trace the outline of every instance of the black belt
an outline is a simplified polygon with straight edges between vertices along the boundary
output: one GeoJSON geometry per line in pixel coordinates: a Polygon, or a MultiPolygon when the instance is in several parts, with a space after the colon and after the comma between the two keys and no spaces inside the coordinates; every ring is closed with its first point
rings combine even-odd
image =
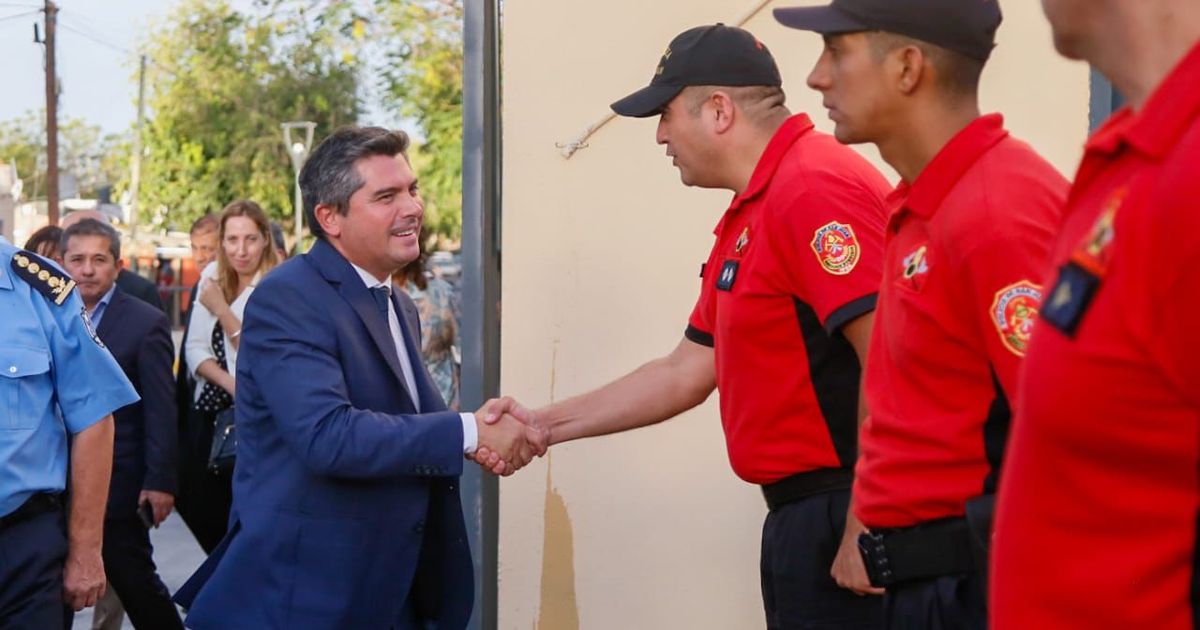
{"type": "Polygon", "coordinates": [[[761,486],[768,507],[772,510],[792,502],[815,495],[833,491],[850,489],[853,481],[853,470],[849,468],[825,468],[792,475],[774,483],[761,486]]]}
{"type": "Polygon", "coordinates": [[[931,521],[907,528],[876,530],[860,535],[858,543],[872,586],[886,587],[903,582],[971,572],[976,568],[972,555],[971,536],[966,518],[957,517],[931,521]]]}
{"type": "Polygon", "coordinates": [[[0,529],[4,529],[17,523],[37,515],[58,509],[62,504],[59,494],[38,493],[33,495],[14,511],[0,518],[0,529]]]}

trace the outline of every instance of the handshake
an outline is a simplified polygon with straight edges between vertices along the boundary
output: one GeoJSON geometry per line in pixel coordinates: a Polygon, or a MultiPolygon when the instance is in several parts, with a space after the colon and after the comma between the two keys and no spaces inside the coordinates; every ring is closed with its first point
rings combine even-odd
{"type": "Polygon", "coordinates": [[[539,422],[535,413],[508,396],[487,401],[475,414],[478,431],[477,449],[471,458],[482,467],[497,475],[508,476],[525,466],[535,457],[544,455],[550,444],[550,429],[539,422]]]}

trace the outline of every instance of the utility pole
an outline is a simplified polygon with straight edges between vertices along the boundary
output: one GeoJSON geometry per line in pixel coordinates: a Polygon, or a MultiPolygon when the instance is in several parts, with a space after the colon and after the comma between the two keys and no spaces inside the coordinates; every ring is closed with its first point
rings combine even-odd
{"type": "Polygon", "coordinates": [[[58,142],[57,108],[58,102],[58,92],[55,57],[56,35],[56,16],[58,9],[52,0],[45,0],[45,74],[47,133],[47,200],[49,225],[57,225],[59,221],[58,142]]]}
{"type": "Polygon", "coordinates": [[[138,101],[136,125],[131,163],[129,221],[132,241],[136,242],[137,236],[141,163],[143,149],[142,144],[142,137],[144,118],[144,110],[147,56],[143,54],[140,59],[138,101]]]}

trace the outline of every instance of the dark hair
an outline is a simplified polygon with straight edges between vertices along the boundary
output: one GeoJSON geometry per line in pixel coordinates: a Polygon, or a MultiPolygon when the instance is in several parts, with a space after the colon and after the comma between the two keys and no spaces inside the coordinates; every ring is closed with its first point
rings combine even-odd
{"type": "Polygon", "coordinates": [[[208,213],[197,219],[192,225],[189,231],[190,236],[211,231],[216,233],[220,228],[220,223],[216,214],[208,213]]]}
{"type": "Polygon", "coordinates": [[[903,35],[879,31],[868,32],[870,44],[876,60],[882,60],[888,53],[906,46],[913,46],[919,49],[936,72],[939,86],[948,93],[958,96],[975,96],[978,90],[985,62],[948,49],[903,35]]]}
{"type": "Polygon", "coordinates": [[[47,225],[34,232],[25,243],[24,249],[44,257],[54,259],[59,258],[61,251],[62,229],[55,225],[47,225]]]}
{"type": "Polygon", "coordinates": [[[367,157],[406,155],[410,137],[403,131],[392,131],[379,127],[344,127],[337,130],[321,142],[308,158],[300,172],[299,179],[305,218],[313,235],[324,240],[326,236],[315,217],[315,210],[318,205],[333,206],[339,214],[344,215],[348,213],[350,197],[365,184],[355,166],[358,161],[367,157]]]}
{"type": "Polygon", "coordinates": [[[74,223],[64,230],[61,237],[60,248],[64,258],[68,247],[69,240],[75,236],[97,236],[107,238],[109,242],[109,250],[115,261],[121,258],[120,252],[121,246],[119,233],[109,224],[90,218],[86,218],[74,223]]]}
{"type": "Polygon", "coordinates": [[[687,110],[692,117],[699,115],[703,104],[717,91],[722,91],[728,94],[738,107],[747,113],[752,121],[758,122],[766,120],[780,114],[785,115],[789,113],[785,106],[786,96],[781,87],[775,86],[724,86],[708,85],[706,86],[688,86],[683,92],[687,110]]]}
{"type": "Polygon", "coordinates": [[[271,221],[269,225],[271,239],[274,247],[286,256],[287,250],[286,242],[282,227],[277,221],[271,221]]]}

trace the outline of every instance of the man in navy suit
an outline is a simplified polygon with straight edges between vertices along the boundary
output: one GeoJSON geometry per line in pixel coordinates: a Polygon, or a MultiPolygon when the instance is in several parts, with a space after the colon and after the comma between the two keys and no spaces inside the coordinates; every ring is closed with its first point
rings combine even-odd
{"type": "Polygon", "coordinates": [[[142,399],[116,411],[113,468],[105,520],[102,554],[107,578],[137,628],[183,628],[163,582],[156,573],[147,527],[161,522],[171,513],[176,489],[176,417],[172,368],[174,350],[165,313],[127,294],[115,284],[120,266],[120,237],[110,225],[93,219],[82,219],[66,229],[62,237],[63,264],[77,286],[101,342],[108,348],[142,399]],[[150,523],[144,523],[138,512],[141,506],[151,514],[150,523]]]}
{"type": "MultiPolygon", "coordinates": [[[[166,312],[166,307],[162,301],[156,284],[129,270],[121,267],[118,272],[116,284],[123,292],[157,308],[161,311],[166,312]]],[[[65,215],[60,223],[60,227],[65,230],[79,221],[89,219],[98,221],[107,225],[112,225],[106,215],[96,210],[77,210],[65,215]]]]}
{"type": "Polygon", "coordinates": [[[448,411],[421,362],[416,309],[404,293],[392,291],[391,274],[419,256],[418,236],[424,208],[407,154],[408,136],[378,128],[344,128],[317,146],[299,175],[305,212],[317,242],[308,254],[291,259],[268,274],[254,290],[245,312],[236,371],[237,462],[234,473],[234,502],[228,534],[208,560],[175,597],[188,610],[187,626],[198,629],[342,628],[371,629],[463,629],[471,616],[474,577],[457,484],[465,459],[478,446],[496,447],[517,468],[545,450],[545,436],[505,413],[521,411],[509,400],[491,401],[475,414],[448,411]],[[487,416],[503,415],[495,425],[483,423],[487,416]]]}

